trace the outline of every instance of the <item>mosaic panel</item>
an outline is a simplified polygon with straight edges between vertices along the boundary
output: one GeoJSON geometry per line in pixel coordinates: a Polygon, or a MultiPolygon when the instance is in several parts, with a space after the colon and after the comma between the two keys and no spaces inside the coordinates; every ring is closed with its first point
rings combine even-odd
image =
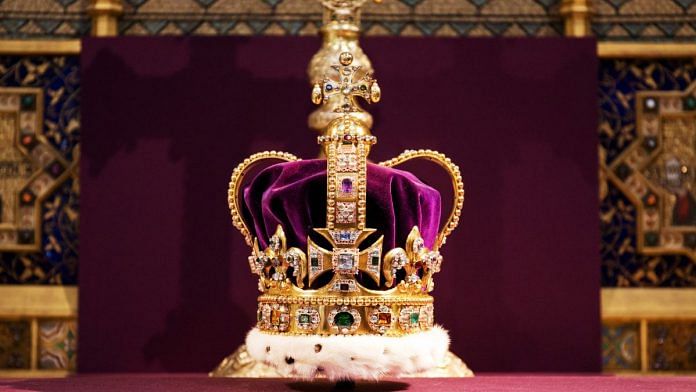
{"type": "Polygon", "coordinates": [[[71,174],[67,173],[68,163],[50,144],[43,133],[43,93],[41,89],[33,88],[0,87],[0,251],[35,251],[40,249],[41,216],[40,211],[42,201],[71,174]]]}
{"type": "MultiPolygon", "coordinates": [[[[364,16],[364,30],[369,35],[493,36],[553,36],[562,34],[562,21],[558,12],[560,0],[384,0],[380,5],[366,4],[364,16]]],[[[124,0],[124,14],[120,27],[121,33],[137,35],[225,35],[229,34],[242,35],[260,34],[273,35],[314,35],[318,30],[321,13],[317,0],[124,0]]],[[[689,40],[696,37],[696,6],[694,0],[593,0],[594,11],[592,29],[596,36],[605,40],[689,40]]],[[[0,22],[0,36],[16,38],[35,37],[79,37],[87,34],[90,29],[90,19],[86,12],[89,0],[2,0],[0,4],[0,13],[6,15],[0,22]]]]}
{"type": "MultiPolygon", "coordinates": [[[[366,35],[441,36],[557,36],[562,34],[562,21],[558,13],[559,0],[385,0],[380,4],[366,3],[363,14],[363,30],[366,35]]],[[[321,8],[318,0],[125,0],[125,12],[120,24],[120,33],[128,35],[254,35],[317,35],[321,20],[321,8]]]]}
{"type": "Polygon", "coordinates": [[[671,40],[682,40],[689,41],[696,37],[696,1],[692,0],[594,0],[595,15],[592,20],[592,28],[596,36],[601,39],[612,40],[643,40],[648,41],[671,40]]]}
{"type": "Polygon", "coordinates": [[[676,321],[672,322],[654,322],[649,324],[648,331],[648,345],[649,367],[652,370],[669,371],[691,371],[696,370],[696,321],[681,322],[676,321]]]}
{"type": "MultiPolygon", "coordinates": [[[[651,193],[647,192],[647,187],[639,193],[629,191],[634,184],[629,168],[636,162],[631,160],[631,165],[622,163],[633,150],[648,154],[652,144],[650,139],[640,136],[636,130],[637,119],[636,110],[637,97],[644,92],[659,91],[678,91],[680,95],[692,82],[696,73],[694,62],[690,60],[665,60],[657,61],[629,60],[607,60],[601,62],[599,78],[600,116],[599,136],[600,142],[600,213],[602,229],[602,285],[606,287],[644,286],[665,287],[696,287],[696,267],[684,248],[655,248],[653,252],[645,251],[645,244],[660,243],[661,233],[656,239],[649,235],[650,231],[640,229],[637,220],[645,218],[643,205],[658,203],[657,193],[668,193],[664,199],[673,197],[656,180],[651,193]]],[[[652,160],[646,160],[646,177],[656,167],[652,160]]],[[[662,156],[661,150],[655,145],[654,154],[662,156]]],[[[681,227],[691,231],[693,225],[689,224],[681,227]]],[[[658,133],[662,135],[664,127],[658,129],[658,133]]],[[[671,226],[670,221],[662,226],[671,226]]],[[[691,152],[696,147],[690,146],[691,152]]],[[[664,140],[659,139],[660,146],[664,140]]]]}
{"type": "Polygon", "coordinates": [[[640,359],[640,334],[639,329],[641,325],[637,322],[605,322],[602,326],[602,358],[604,370],[640,370],[641,366],[640,359]]]}
{"type": "Polygon", "coordinates": [[[79,184],[76,164],[79,153],[80,124],[79,119],[79,59],[75,57],[25,57],[4,56],[0,58],[0,89],[27,88],[35,88],[43,93],[36,103],[43,102],[42,137],[47,145],[58,154],[56,159],[63,163],[62,181],[51,192],[40,199],[40,228],[42,233],[37,251],[5,252],[0,253],[0,283],[34,283],[77,284],[77,276],[79,184]]]}
{"type": "Polygon", "coordinates": [[[31,366],[30,359],[31,342],[30,325],[29,321],[0,321],[0,369],[27,369],[31,366]]]}
{"type": "Polygon", "coordinates": [[[38,344],[39,354],[38,367],[42,369],[49,369],[72,370],[76,370],[77,334],[77,320],[41,320],[39,323],[39,340],[38,344]]]}
{"type": "Polygon", "coordinates": [[[27,38],[47,36],[68,38],[86,35],[90,30],[90,17],[85,13],[89,0],[1,0],[0,5],[0,38],[27,38]]]}

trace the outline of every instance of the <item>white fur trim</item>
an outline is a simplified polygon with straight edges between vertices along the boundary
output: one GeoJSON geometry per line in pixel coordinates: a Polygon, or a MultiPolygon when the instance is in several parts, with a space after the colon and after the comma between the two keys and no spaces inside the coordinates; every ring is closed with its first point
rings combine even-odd
{"type": "Polygon", "coordinates": [[[307,379],[324,376],[332,380],[345,379],[359,380],[364,379],[374,380],[387,376],[404,376],[432,368],[440,364],[448,353],[450,340],[447,331],[436,325],[430,330],[397,337],[391,337],[375,335],[339,335],[327,336],[309,335],[303,336],[265,333],[256,328],[252,329],[246,337],[246,344],[249,354],[255,359],[274,366],[281,375],[307,379]]]}

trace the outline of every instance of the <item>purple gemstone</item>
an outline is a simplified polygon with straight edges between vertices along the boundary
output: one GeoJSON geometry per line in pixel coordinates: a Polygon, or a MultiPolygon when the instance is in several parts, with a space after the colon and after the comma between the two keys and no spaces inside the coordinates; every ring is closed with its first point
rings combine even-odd
{"type": "Polygon", "coordinates": [[[352,193],[353,185],[352,180],[349,178],[344,178],[341,183],[341,192],[345,194],[352,193]]]}

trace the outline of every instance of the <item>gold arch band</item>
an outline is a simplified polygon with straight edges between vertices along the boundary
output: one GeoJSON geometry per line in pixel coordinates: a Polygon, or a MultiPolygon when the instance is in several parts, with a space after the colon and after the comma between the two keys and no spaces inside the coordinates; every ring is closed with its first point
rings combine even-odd
{"type": "Polygon", "coordinates": [[[438,235],[434,249],[438,249],[445,243],[446,239],[458,225],[465,196],[464,186],[459,167],[455,164],[445,155],[436,151],[427,149],[421,149],[419,150],[407,150],[400,154],[396,157],[379,163],[379,165],[387,167],[394,167],[414,159],[423,158],[431,161],[437,164],[445,170],[450,177],[452,183],[454,200],[452,209],[445,224],[438,235]]]}
{"type": "Polygon", "coordinates": [[[251,155],[247,158],[234,169],[231,176],[228,193],[228,203],[234,227],[238,229],[244,238],[247,246],[253,246],[253,238],[247,226],[242,217],[239,202],[239,193],[241,189],[241,185],[248,171],[262,162],[266,160],[273,159],[291,162],[301,160],[293,154],[277,151],[265,151],[251,155]]]}

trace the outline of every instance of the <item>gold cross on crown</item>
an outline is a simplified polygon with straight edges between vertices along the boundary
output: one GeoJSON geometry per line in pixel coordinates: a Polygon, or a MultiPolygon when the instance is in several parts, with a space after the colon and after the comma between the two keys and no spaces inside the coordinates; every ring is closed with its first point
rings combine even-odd
{"type": "Polygon", "coordinates": [[[360,72],[361,66],[352,66],[353,58],[353,54],[346,52],[342,52],[339,57],[340,64],[331,66],[338,74],[338,79],[333,79],[326,76],[320,83],[315,83],[312,92],[312,101],[316,104],[326,103],[332,97],[338,95],[343,95],[343,104],[336,108],[335,112],[344,113],[348,113],[361,111],[355,103],[355,97],[362,97],[369,103],[377,103],[381,98],[381,90],[376,80],[373,79],[370,74],[360,72]]]}

